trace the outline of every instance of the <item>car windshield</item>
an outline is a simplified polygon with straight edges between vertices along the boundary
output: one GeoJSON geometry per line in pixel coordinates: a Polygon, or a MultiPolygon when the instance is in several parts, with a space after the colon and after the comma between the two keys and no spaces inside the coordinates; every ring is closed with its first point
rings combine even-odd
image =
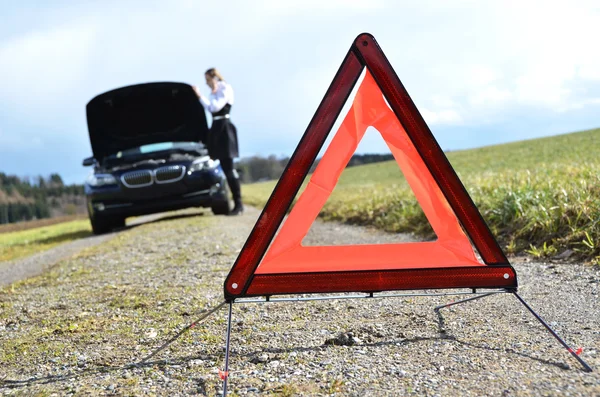
{"type": "Polygon", "coordinates": [[[112,155],[108,156],[109,159],[116,159],[125,157],[135,155],[150,153],[174,149],[193,150],[197,149],[201,145],[196,142],[159,142],[161,143],[148,144],[118,152],[112,155]]]}

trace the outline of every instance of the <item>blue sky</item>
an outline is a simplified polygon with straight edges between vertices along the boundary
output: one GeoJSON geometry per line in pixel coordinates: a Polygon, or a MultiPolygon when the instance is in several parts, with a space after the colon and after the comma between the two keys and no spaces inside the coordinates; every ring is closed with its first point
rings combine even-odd
{"type": "MultiPolygon", "coordinates": [[[[0,6],[0,171],[23,176],[58,172],[67,183],[82,183],[90,169],[80,165],[83,158],[91,155],[85,117],[85,103],[100,92],[132,83],[167,80],[198,84],[207,93],[202,74],[208,67],[217,66],[235,89],[236,101],[232,116],[238,128],[242,157],[258,154],[291,155],[354,38],[361,32],[373,33],[442,147],[448,151],[600,127],[600,53],[597,41],[600,36],[600,3],[596,1],[473,1],[321,0],[283,1],[276,0],[215,2],[195,0],[143,1],[106,1],[98,2],[37,1],[3,2],[0,6]]],[[[381,141],[368,135],[359,147],[362,152],[388,152],[381,141]]]]}

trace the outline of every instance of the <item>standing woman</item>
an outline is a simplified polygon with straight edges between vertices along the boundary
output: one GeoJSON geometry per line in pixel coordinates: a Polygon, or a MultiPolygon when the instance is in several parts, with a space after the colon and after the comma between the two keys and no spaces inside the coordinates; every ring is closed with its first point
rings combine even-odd
{"type": "Polygon", "coordinates": [[[194,89],[205,109],[211,113],[213,121],[208,136],[206,144],[210,157],[219,160],[222,168],[226,175],[229,187],[232,193],[234,202],[234,207],[230,214],[233,215],[241,214],[243,210],[241,195],[241,188],[238,175],[233,165],[233,159],[239,156],[237,133],[236,127],[230,120],[230,114],[231,108],[234,102],[234,93],[232,88],[215,68],[210,68],[205,73],[206,84],[211,88],[211,95],[207,98],[201,94],[198,87],[194,86],[194,89]]]}

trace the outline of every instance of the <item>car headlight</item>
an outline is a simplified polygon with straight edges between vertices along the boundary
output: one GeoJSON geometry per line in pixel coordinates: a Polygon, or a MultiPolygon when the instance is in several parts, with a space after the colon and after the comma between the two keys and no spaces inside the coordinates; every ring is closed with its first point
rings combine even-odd
{"type": "Polygon", "coordinates": [[[219,161],[217,160],[210,159],[209,157],[202,157],[202,158],[195,160],[190,166],[189,171],[191,172],[205,170],[209,170],[213,169],[219,165],[219,161]]]}
{"type": "Polygon", "coordinates": [[[91,186],[97,187],[109,185],[115,185],[118,183],[117,182],[113,175],[109,174],[91,174],[87,179],[87,183],[91,186]]]}

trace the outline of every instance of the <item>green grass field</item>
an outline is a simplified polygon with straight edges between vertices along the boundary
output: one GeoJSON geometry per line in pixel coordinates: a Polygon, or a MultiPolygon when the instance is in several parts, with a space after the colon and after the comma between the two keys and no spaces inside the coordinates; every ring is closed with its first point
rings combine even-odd
{"type": "MultiPolygon", "coordinates": [[[[581,132],[448,153],[447,156],[492,231],[508,254],[528,253],[540,257],[554,256],[571,249],[573,257],[600,264],[600,128],[581,132]]],[[[321,219],[373,226],[392,232],[412,232],[431,238],[431,228],[396,163],[392,161],[348,168],[344,170],[334,191],[320,214],[321,219]]],[[[244,201],[261,208],[267,201],[277,181],[243,185],[244,201]]]]}
{"type": "Polygon", "coordinates": [[[12,232],[0,233],[0,262],[12,260],[31,255],[51,248],[59,244],[74,240],[79,238],[86,237],[92,234],[90,223],[88,219],[79,220],[64,222],[52,225],[12,232]]]}

